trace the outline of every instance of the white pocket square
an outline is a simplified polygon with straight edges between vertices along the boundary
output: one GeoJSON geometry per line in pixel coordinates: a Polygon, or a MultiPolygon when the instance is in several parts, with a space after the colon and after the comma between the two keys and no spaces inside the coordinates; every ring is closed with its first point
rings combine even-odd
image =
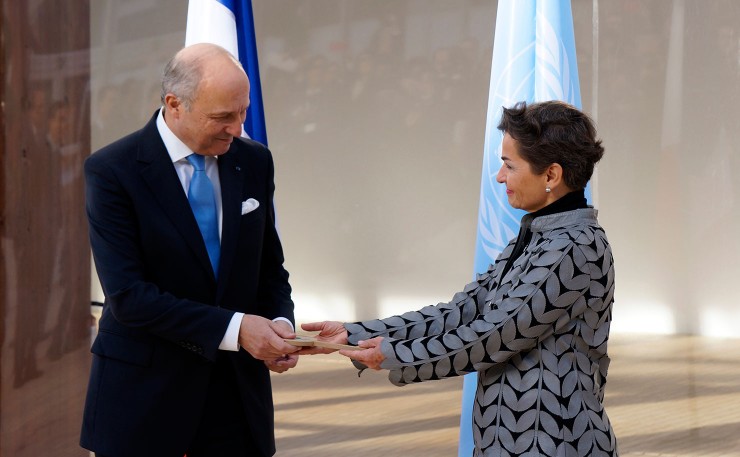
{"type": "Polygon", "coordinates": [[[248,213],[253,211],[259,207],[259,202],[253,198],[249,198],[249,199],[241,203],[241,214],[244,215],[248,213]]]}

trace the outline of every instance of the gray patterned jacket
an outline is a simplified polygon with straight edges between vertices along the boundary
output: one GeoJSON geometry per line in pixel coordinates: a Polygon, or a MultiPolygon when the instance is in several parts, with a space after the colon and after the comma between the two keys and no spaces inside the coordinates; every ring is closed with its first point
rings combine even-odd
{"type": "Polygon", "coordinates": [[[440,379],[478,371],[478,383],[473,411],[475,456],[618,456],[615,437],[602,403],[608,366],[607,345],[614,289],[614,270],[611,249],[593,207],[533,218],[525,215],[521,225],[531,225],[532,239],[504,277],[501,273],[516,240],[510,242],[487,273],[481,275],[449,302],[381,320],[372,320],[346,325],[351,343],[377,336],[385,336],[381,348],[386,358],[382,367],[390,370],[389,380],[397,385],[440,379]]]}

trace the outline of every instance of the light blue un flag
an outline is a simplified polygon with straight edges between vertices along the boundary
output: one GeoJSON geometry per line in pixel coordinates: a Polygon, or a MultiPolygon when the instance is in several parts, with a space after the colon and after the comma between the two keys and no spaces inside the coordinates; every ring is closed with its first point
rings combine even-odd
{"type": "MultiPolygon", "coordinates": [[[[496,182],[496,176],[501,164],[501,145],[503,134],[497,129],[502,113],[502,106],[509,107],[520,101],[562,100],[581,109],[581,103],[570,0],[499,0],[496,22],[485,136],[475,260],[475,274],[484,273],[511,239],[517,235],[521,218],[526,212],[510,208],[508,204],[504,186],[496,182]]],[[[459,449],[459,457],[470,457],[473,453],[472,418],[473,404],[477,382],[477,374],[469,374],[464,380],[459,449]]]]}
{"type": "Polygon", "coordinates": [[[267,141],[256,44],[253,14],[251,0],[189,0],[185,46],[202,42],[213,43],[225,48],[240,61],[250,80],[250,106],[248,110],[244,130],[248,137],[266,145],[267,141]]]}

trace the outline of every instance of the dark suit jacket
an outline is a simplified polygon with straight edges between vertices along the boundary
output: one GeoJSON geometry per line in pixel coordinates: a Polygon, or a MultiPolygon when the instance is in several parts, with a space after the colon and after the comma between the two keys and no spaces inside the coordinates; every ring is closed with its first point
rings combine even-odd
{"type": "Polygon", "coordinates": [[[281,245],[275,228],[273,207],[274,171],[271,153],[261,143],[236,139],[227,153],[218,158],[223,210],[220,274],[216,281],[198,226],[169,156],[156,128],[156,113],[144,128],[92,154],[85,162],[87,209],[94,260],[106,298],[97,338],[92,346],[93,358],[81,438],[82,447],[110,456],[182,456],[195,432],[201,416],[210,375],[216,361],[231,365],[238,381],[243,405],[253,437],[266,454],[274,453],[273,410],[269,373],[263,362],[254,359],[243,350],[233,352],[217,350],[234,311],[260,315],[267,318],[285,317],[293,321],[293,305],[281,245]],[[257,199],[259,208],[241,216],[241,203],[249,198],[257,199]]]}

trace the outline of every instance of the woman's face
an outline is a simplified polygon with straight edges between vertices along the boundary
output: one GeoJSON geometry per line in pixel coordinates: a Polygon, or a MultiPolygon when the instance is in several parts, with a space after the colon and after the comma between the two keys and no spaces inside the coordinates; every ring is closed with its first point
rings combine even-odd
{"type": "Polygon", "coordinates": [[[533,173],[529,164],[519,155],[517,142],[508,133],[504,135],[502,146],[502,159],[503,163],[497,174],[497,182],[506,185],[506,191],[509,204],[514,208],[520,209],[530,212],[536,211],[547,205],[549,195],[546,191],[547,183],[546,173],[539,175],[533,173]]]}

